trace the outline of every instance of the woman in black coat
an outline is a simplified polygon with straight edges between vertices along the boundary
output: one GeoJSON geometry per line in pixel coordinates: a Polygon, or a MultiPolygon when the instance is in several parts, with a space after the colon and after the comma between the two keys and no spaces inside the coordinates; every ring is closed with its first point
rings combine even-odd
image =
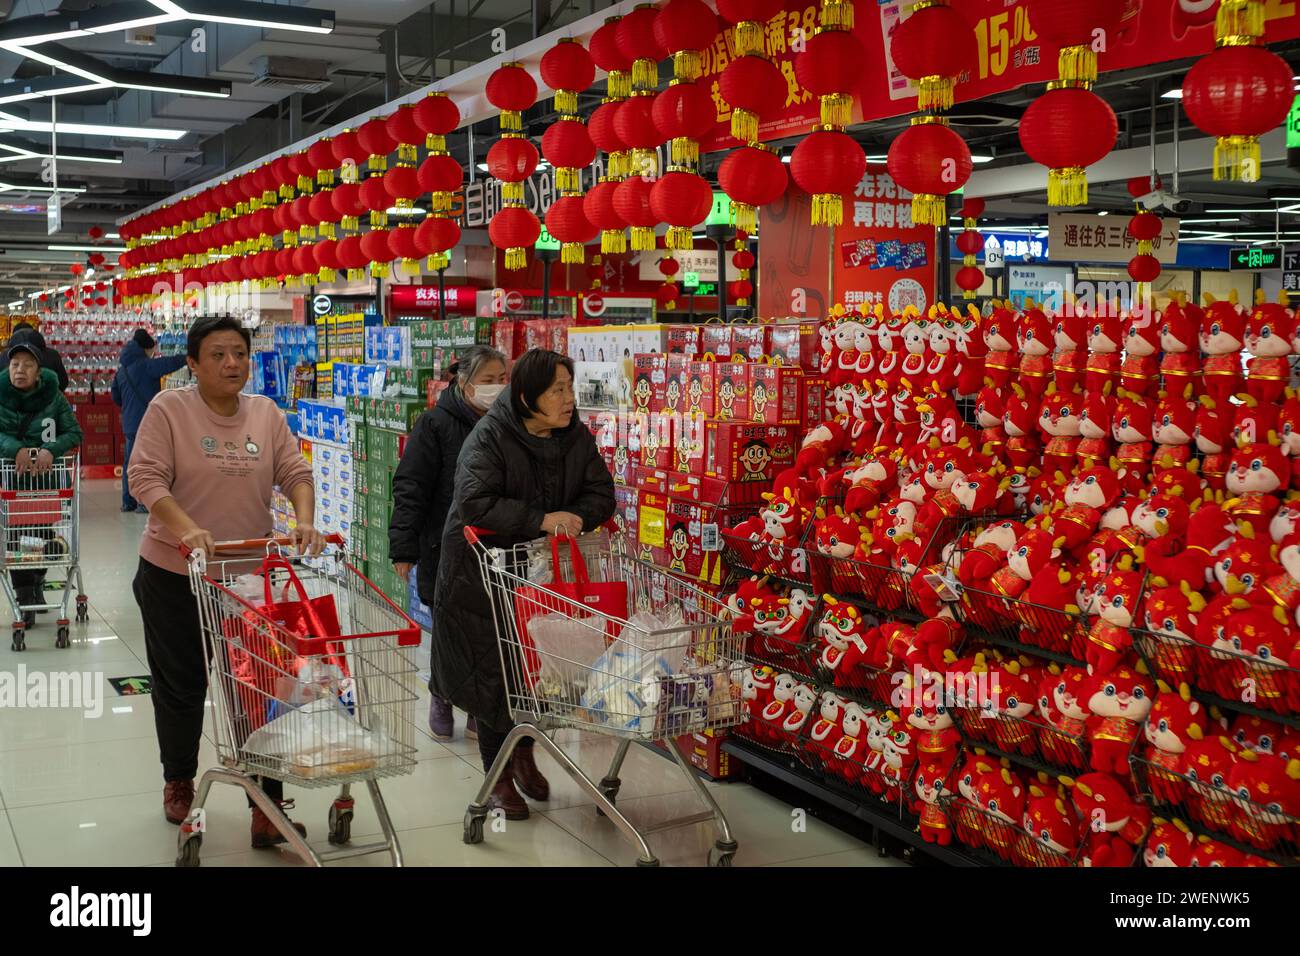
{"type": "MultiPolygon", "coordinates": [[[[407,580],[412,567],[417,566],[417,590],[422,601],[431,607],[433,603],[443,531],[452,501],[457,463],[463,443],[476,424],[506,386],[507,361],[503,353],[479,344],[466,350],[453,368],[456,382],[443,391],[436,406],[417,421],[392,481],[393,509],[389,531],[389,557],[401,579],[407,580]]],[[[435,739],[452,740],[454,726],[451,702],[434,695],[431,701],[428,724],[435,739]]],[[[472,723],[466,727],[467,737],[474,734],[472,723]]]]}
{"type": "MultiPolygon", "coordinates": [[[[613,516],[615,508],[613,481],[591,433],[577,417],[572,360],[551,351],[531,350],[515,363],[509,392],[501,395],[465,441],[456,474],[454,503],[445,528],[433,607],[432,684],[436,691],[477,718],[479,747],[485,772],[492,766],[512,725],[491,606],[477,560],[463,534],[467,526],[488,530],[490,547],[507,547],[550,534],[576,534],[596,530],[613,516]]],[[[489,799],[489,806],[503,810],[508,820],[527,819],[528,808],[514,786],[533,799],[546,800],[550,787],[537,769],[527,738],[514,750],[509,773],[503,773],[489,799]]]]}

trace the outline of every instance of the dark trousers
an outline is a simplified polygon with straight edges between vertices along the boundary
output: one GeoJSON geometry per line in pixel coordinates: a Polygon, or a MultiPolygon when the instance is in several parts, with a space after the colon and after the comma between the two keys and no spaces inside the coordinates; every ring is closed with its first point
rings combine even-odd
{"type": "Polygon", "coordinates": [[[122,511],[133,511],[139,505],[129,492],[127,470],[135,438],[135,435],[126,435],[125,440],[124,460],[122,466],[122,511]]]}
{"type": "MultiPolygon", "coordinates": [[[[132,589],[142,616],[148,664],[151,672],[156,731],[165,781],[192,780],[197,776],[198,756],[204,718],[207,681],[197,600],[191,591],[189,577],[161,569],[141,557],[132,589]]],[[[275,800],[284,799],[281,781],[262,780],[263,790],[275,800]]]]}
{"type": "MultiPolygon", "coordinates": [[[[477,731],[480,754],[485,774],[490,769],[501,750],[507,734],[493,729],[481,721],[477,721],[477,731]]],[[[532,747],[534,743],[533,738],[525,738],[517,744],[517,748],[532,747]]]]}

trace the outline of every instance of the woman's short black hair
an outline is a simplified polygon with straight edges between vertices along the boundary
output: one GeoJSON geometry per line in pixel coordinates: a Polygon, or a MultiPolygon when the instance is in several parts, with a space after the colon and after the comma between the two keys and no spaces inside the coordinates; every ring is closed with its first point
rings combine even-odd
{"type": "Polygon", "coordinates": [[[531,349],[517,360],[511,372],[510,389],[512,409],[520,419],[527,419],[536,414],[538,400],[554,383],[558,368],[563,367],[573,376],[575,367],[572,359],[550,350],[531,349]]]}
{"type": "Polygon", "coordinates": [[[251,351],[251,335],[238,319],[228,316],[205,316],[197,319],[188,331],[187,340],[187,356],[198,362],[200,355],[201,342],[212,334],[222,331],[233,331],[239,333],[247,348],[251,351]]]}

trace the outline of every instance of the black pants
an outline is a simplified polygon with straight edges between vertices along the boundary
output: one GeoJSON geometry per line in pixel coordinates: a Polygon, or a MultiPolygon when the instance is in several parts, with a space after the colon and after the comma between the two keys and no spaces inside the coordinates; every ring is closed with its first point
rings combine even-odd
{"type": "MultiPolygon", "coordinates": [[[[197,776],[198,756],[204,718],[207,681],[197,600],[191,591],[189,577],[165,570],[141,558],[132,591],[141,610],[148,664],[151,672],[156,731],[165,781],[192,780],[197,776]]],[[[272,799],[283,800],[283,784],[279,781],[264,779],[261,787],[272,799]]]]}
{"type": "MultiPolygon", "coordinates": [[[[477,721],[478,744],[485,774],[490,768],[501,750],[507,734],[497,731],[481,721],[477,721]]],[[[518,743],[517,748],[531,747],[535,744],[533,738],[524,738],[518,743]]]]}

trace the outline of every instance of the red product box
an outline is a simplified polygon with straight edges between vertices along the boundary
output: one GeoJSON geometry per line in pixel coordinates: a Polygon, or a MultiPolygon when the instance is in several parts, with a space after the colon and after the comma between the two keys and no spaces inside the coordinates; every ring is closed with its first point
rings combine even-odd
{"type": "Polygon", "coordinates": [[[648,421],[642,426],[640,461],[642,465],[662,469],[673,468],[675,450],[674,439],[675,433],[674,420],[677,416],[661,412],[648,414],[648,421]]]}
{"type": "Polygon", "coordinates": [[[676,428],[673,447],[674,451],[670,467],[677,471],[693,474],[698,476],[703,475],[704,467],[705,436],[707,419],[701,414],[684,414],[675,418],[676,428]]]}
{"type": "Polygon", "coordinates": [[[568,355],[567,346],[568,330],[574,323],[566,319],[555,319],[550,321],[549,337],[550,341],[549,349],[563,355],[568,355]]]}
{"type": "Polygon", "coordinates": [[[793,463],[797,445],[797,426],[763,424],[746,422],[709,421],[706,426],[705,459],[705,476],[734,482],[749,483],[770,482],[777,473],[793,463]]]}
{"type": "Polygon", "coordinates": [[[716,403],[716,374],[717,363],[710,361],[692,361],[684,368],[681,386],[685,412],[702,415],[707,418],[713,417],[716,403]]]}
{"type": "Polygon", "coordinates": [[[757,364],[750,364],[749,370],[748,395],[752,420],[774,424],[799,424],[802,419],[801,399],[803,382],[803,370],[797,367],[757,364]]]}
{"type": "Polygon", "coordinates": [[[546,350],[551,348],[551,328],[550,321],[538,319],[522,321],[523,350],[539,349],[546,350]]]}
{"type": "Polygon", "coordinates": [[[819,370],[821,350],[820,332],[821,322],[810,320],[774,323],[770,328],[770,348],[769,353],[773,364],[804,368],[806,370],[819,370]]]}
{"type": "Polygon", "coordinates": [[[687,390],[690,379],[689,371],[693,360],[691,356],[678,354],[671,354],[666,357],[666,369],[667,379],[663,406],[663,410],[670,413],[681,413],[687,410],[687,390]]]}
{"type": "Polygon", "coordinates": [[[701,544],[702,524],[704,520],[704,507],[698,502],[687,499],[670,497],[667,504],[665,532],[668,557],[668,569],[695,578],[702,572],[704,561],[704,554],[701,544]]]}
{"type": "Polygon", "coordinates": [[[640,412],[661,412],[665,409],[667,385],[667,356],[657,353],[642,353],[634,356],[634,372],[632,396],[634,410],[640,412]]]}
{"type": "Polygon", "coordinates": [[[665,351],[671,355],[681,355],[689,357],[694,357],[700,353],[700,326],[670,326],[665,331],[665,351]]]}
{"type": "Polygon", "coordinates": [[[833,401],[833,392],[827,376],[806,374],[803,379],[801,421],[806,431],[831,418],[830,406],[833,401]]]}
{"type": "Polygon", "coordinates": [[[639,494],[638,489],[622,486],[615,488],[615,499],[616,505],[614,520],[619,532],[634,537],[637,533],[637,519],[639,494]]]}
{"type": "Polygon", "coordinates": [[[638,499],[637,524],[637,543],[638,557],[660,565],[666,553],[666,527],[668,500],[667,496],[659,493],[641,490],[638,499]]]}
{"type": "MultiPolygon", "coordinates": [[[[732,758],[722,747],[723,742],[730,733],[725,730],[707,730],[700,733],[684,735],[674,738],[674,744],[682,755],[695,767],[714,780],[726,780],[738,777],[741,771],[740,763],[732,758]]],[[[655,745],[666,749],[666,742],[658,741],[655,745]]]]}
{"type": "Polygon", "coordinates": [[[747,324],[732,326],[731,346],[733,359],[737,361],[761,361],[771,354],[771,325],[747,324]]]}
{"type": "Polygon", "coordinates": [[[107,437],[84,440],[81,446],[81,457],[83,465],[114,465],[124,453],[124,442],[121,449],[115,449],[115,444],[111,436],[107,437]]]}
{"type": "Polygon", "coordinates": [[[117,429],[117,407],[113,405],[82,404],[77,406],[75,416],[83,433],[86,438],[99,435],[112,436],[117,429]]]}
{"type": "Polygon", "coordinates": [[[750,419],[750,407],[748,386],[749,378],[749,363],[741,362],[718,362],[715,369],[715,389],[716,395],[713,416],[718,419],[743,421],[750,419]]]}
{"type": "Polygon", "coordinates": [[[670,472],[650,466],[640,465],[633,469],[634,480],[630,483],[640,490],[667,496],[670,494],[669,485],[669,478],[670,472]]]}
{"type": "Polygon", "coordinates": [[[733,326],[720,324],[710,324],[700,327],[700,350],[699,355],[703,357],[710,356],[717,360],[726,361],[732,356],[732,332],[733,326]]]}
{"type": "Polygon", "coordinates": [[[525,352],[523,330],[523,322],[516,320],[499,319],[492,324],[492,344],[494,348],[501,352],[511,361],[521,356],[525,352]]]}

